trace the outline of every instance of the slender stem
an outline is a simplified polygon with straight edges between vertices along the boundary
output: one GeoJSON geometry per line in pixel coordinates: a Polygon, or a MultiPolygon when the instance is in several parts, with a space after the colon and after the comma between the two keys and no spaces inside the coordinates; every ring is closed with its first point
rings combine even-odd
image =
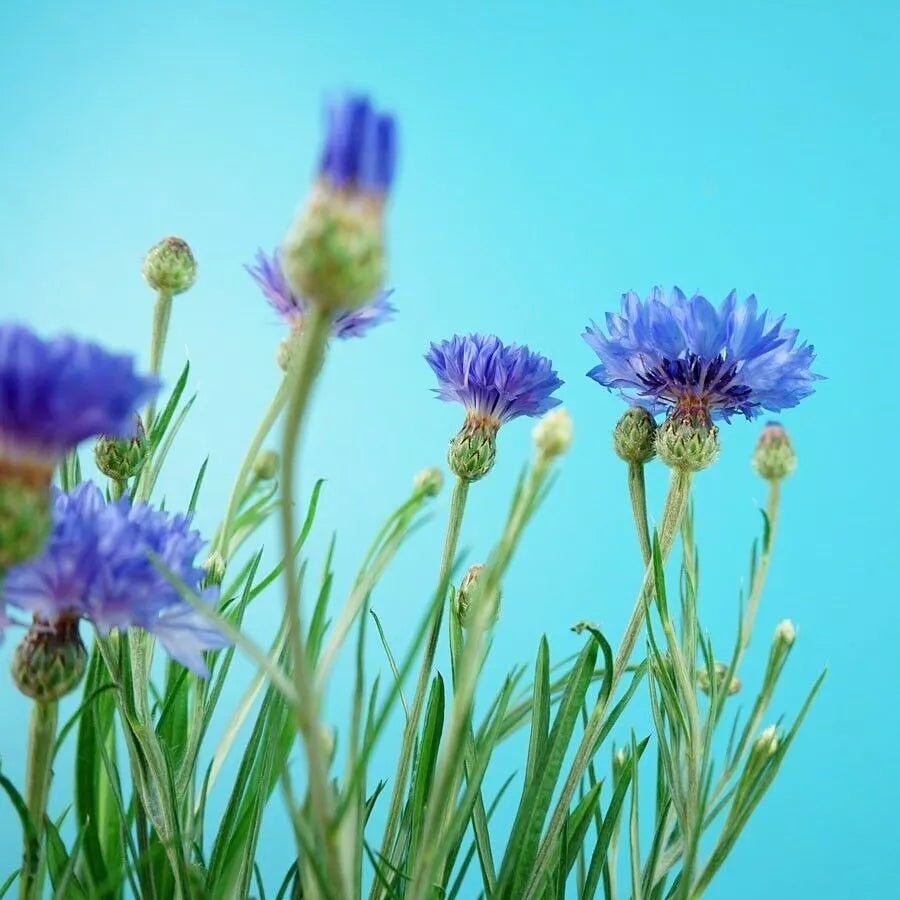
{"type": "Polygon", "coordinates": [[[228,546],[235,518],[244,495],[245,485],[251,470],[264,442],[278,418],[288,397],[288,378],[283,378],[256,431],[251,440],[234,481],[228,501],[225,517],[220,528],[215,547],[227,561],[228,557],[228,546]]]}
{"type": "MultiPolygon", "coordinates": [[[[429,632],[412,706],[406,722],[381,851],[382,858],[391,860],[396,829],[399,824],[419,720],[426,695],[439,638],[444,604],[437,605],[429,632]]],[[[452,566],[455,556],[470,483],[458,477],[454,485],[438,580],[439,590],[446,592],[452,566]]],[[[381,889],[376,880],[371,893],[372,898],[380,896],[381,889]]]]}
{"type": "Polygon", "coordinates": [[[22,872],[20,880],[19,897],[23,900],[38,900],[41,895],[43,876],[43,860],[42,856],[43,828],[52,773],[52,760],[57,728],[58,712],[58,701],[41,702],[37,701],[32,706],[29,727],[28,756],[26,776],[26,803],[34,825],[36,839],[29,843],[27,834],[24,847],[22,872]]]}
{"type": "Polygon", "coordinates": [[[752,583],[748,599],[747,607],[742,625],[741,638],[741,657],[749,644],[752,631],[766,579],[776,532],[780,502],[780,480],[770,480],[767,502],[767,514],[769,525],[769,534],[752,583]]]}
{"type": "Polygon", "coordinates": [[[117,500],[123,496],[127,485],[127,481],[115,478],[110,480],[110,495],[112,500],[117,500]]]}
{"type": "MultiPolygon", "coordinates": [[[[150,358],[150,370],[153,375],[157,375],[161,368],[165,344],[169,325],[173,295],[163,291],[159,291],[155,302],[151,341],[150,358]]],[[[148,431],[152,428],[156,408],[154,399],[149,403],[145,424],[148,431]]]]}
{"type": "Polygon", "coordinates": [[[319,723],[318,704],[303,632],[299,576],[292,554],[295,541],[294,530],[293,501],[297,472],[295,461],[304,418],[314,383],[321,367],[333,317],[326,310],[315,304],[306,322],[287,376],[288,399],[284,425],[281,496],[281,527],[285,569],[285,616],[292,659],[292,676],[298,701],[293,709],[307,759],[310,809],[321,845],[332,891],[339,899],[350,895],[349,874],[343,872],[331,825],[331,793],[319,723]]]}
{"type": "MultiPolygon", "coordinates": [[[[539,884],[533,876],[546,861],[565,824],[571,802],[582,776],[598,747],[598,743],[604,724],[605,705],[598,705],[592,712],[556,806],[533,868],[526,899],[534,896],[534,891],[539,884]]],[[[686,470],[672,469],[669,489],[662,514],[658,536],[662,561],[667,559],[688,503],[693,473],[686,470]]],[[[644,606],[646,597],[652,590],[654,582],[654,571],[652,563],[646,569],[633,611],[615,658],[608,697],[612,698],[625,671],[644,622],[644,606]]]]}
{"type": "Polygon", "coordinates": [[[644,464],[640,463],[628,463],[628,483],[634,521],[645,567],[650,565],[652,555],[647,516],[644,464]]]}

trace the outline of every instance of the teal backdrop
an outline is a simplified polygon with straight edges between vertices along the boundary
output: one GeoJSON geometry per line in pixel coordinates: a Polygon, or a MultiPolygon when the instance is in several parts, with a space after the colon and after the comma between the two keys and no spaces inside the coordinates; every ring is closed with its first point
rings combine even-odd
{"type": "MultiPolygon", "coordinates": [[[[566,382],[561,394],[575,421],[576,442],[509,575],[487,675],[493,686],[514,663],[531,661],[543,632],[557,658],[580,645],[568,627],[579,618],[595,619],[616,642],[627,619],[640,571],[623,472],[609,445],[622,402],[584,377],[594,358],[579,336],[585,323],[617,305],[621,291],[676,284],[719,301],[731,287],[788,316],[817,347],[824,380],[813,397],[783,417],[800,455],[799,471],[786,484],[777,552],[743,680],[756,685],[773,627],[786,616],[798,623],[799,639],[772,711],[794,714],[821,667],[829,666],[827,682],[782,772],[708,896],[721,898],[890,896],[898,891],[897,588],[897,289],[900,27],[894,3],[793,2],[397,3],[6,2],[0,6],[0,312],[49,333],[70,329],[147,358],[152,296],[140,278],[141,255],[157,239],[173,233],[189,240],[201,265],[196,288],[176,299],[165,364],[169,384],[188,357],[198,398],[162,485],[170,508],[186,504],[198,465],[211,455],[198,523],[208,533],[221,516],[230,479],[278,378],[273,355],[283,329],[242,268],[258,247],[275,247],[304,193],[316,161],[323,97],[346,88],[366,89],[401,118],[401,165],[389,212],[390,274],[399,315],[365,339],[334,346],[317,394],[303,461],[303,488],[327,478],[311,563],[317,571],[329,532],[338,529],[337,594],[347,587],[371,535],[424,464],[441,463],[461,411],[431,398],[432,375],[421,357],[429,340],[468,330],[490,330],[550,355],[566,382]]],[[[747,464],[761,424],[737,421],[723,429],[721,460],[697,479],[696,508],[702,565],[701,616],[720,648],[732,641],[738,596],[765,489],[747,464]]],[[[430,525],[415,537],[373,599],[393,643],[403,645],[434,584],[448,496],[445,490],[430,525]]],[[[471,562],[484,557],[502,521],[516,475],[529,452],[529,424],[517,421],[502,431],[496,472],[473,489],[462,541],[471,562]]],[[[22,782],[28,706],[5,679],[0,684],[2,771],[22,782]]],[[[261,853],[268,880],[279,881],[293,850],[276,800],[261,853]]],[[[0,880],[17,865],[19,832],[11,806],[0,812],[0,880]]],[[[279,594],[259,599],[250,626],[256,637],[271,635],[279,614],[279,594]]],[[[57,772],[52,809],[61,813],[70,787],[70,748],[57,772]]],[[[337,671],[328,713],[338,723],[350,671],[337,671]]],[[[513,742],[494,761],[497,780],[517,767],[522,746],[513,742]]],[[[616,739],[649,727],[640,704],[616,739]]],[[[662,503],[663,472],[653,471],[652,508],[662,503]]],[[[250,667],[243,667],[225,704],[236,704],[250,667]]],[[[393,761],[389,742],[376,762],[388,774],[393,761]]],[[[500,810],[499,835],[515,811],[509,803],[500,810]]],[[[13,632],[0,650],[4,669],[16,638],[13,632]]]]}

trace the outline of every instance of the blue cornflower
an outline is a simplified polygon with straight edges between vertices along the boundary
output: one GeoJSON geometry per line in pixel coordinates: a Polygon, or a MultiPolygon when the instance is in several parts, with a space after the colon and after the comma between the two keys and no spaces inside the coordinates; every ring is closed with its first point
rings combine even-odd
{"type": "Polygon", "coordinates": [[[395,173],[397,146],[396,123],[393,115],[376,112],[367,97],[355,94],[329,106],[326,139],[321,158],[319,170],[320,176],[335,188],[382,194],[387,193],[395,173]]]}
{"type": "MultiPolygon", "coordinates": [[[[245,267],[261,289],[269,303],[291,327],[292,331],[298,332],[309,309],[308,302],[292,290],[284,274],[280,249],[276,249],[270,256],[261,250],[257,251],[255,265],[245,267]]],[[[378,292],[372,301],[356,309],[341,311],[335,315],[332,331],[333,336],[342,339],[364,336],[371,329],[389,320],[397,310],[389,301],[393,290],[383,290],[378,292]]]]}
{"type": "Polygon", "coordinates": [[[764,410],[777,411],[794,406],[814,391],[814,382],[821,378],[810,370],[816,354],[812,345],[797,342],[798,331],[784,327],[784,317],[774,318],[766,311],[758,312],[756,298],[752,295],[740,304],[733,290],[717,308],[698,293],[689,299],[676,287],[667,299],[662,288],[655,288],[644,302],[633,292],[623,295],[621,314],[606,314],[606,335],[593,321],[582,336],[599,357],[601,362],[587,373],[590,378],[654,412],[675,410],[708,420],[742,414],[750,420],[764,410]]]}
{"type": "Polygon", "coordinates": [[[503,423],[521,416],[538,416],[562,402],[551,394],[564,383],[557,376],[550,360],[524,346],[514,344],[504,345],[497,336],[477,333],[464,336],[456,335],[449,340],[432,343],[425,357],[438,379],[440,387],[433,389],[441,400],[461,402],[469,416],[491,424],[497,428],[503,423]]]}
{"type": "Polygon", "coordinates": [[[113,628],[139,627],[155,635],[171,657],[201,675],[209,675],[201,651],[227,646],[229,642],[198,610],[184,600],[165,572],[171,572],[188,588],[210,603],[218,596],[216,588],[201,589],[204,570],[193,563],[203,542],[198,532],[190,529],[190,516],[168,514],[124,497],[107,505],[98,487],[86,481],[67,494],[54,490],[52,531],[40,555],[7,571],[2,591],[8,605],[32,612],[40,623],[83,618],[90,620],[104,636],[113,628]]]}
{"type": "Polygon", "coordinates": [[[67,336],[45,341],[24,326],[8,322],[0,324],[0,468],[32,465],[49,472],[57,460],[77,444],[89,437],[102,434],[118,437],[132,437],[135,432],[134,412],[141,403],[155,394],[159,386],[157,379],[136,374],[132,357],[110,353],[98,346],[67,336]]]}

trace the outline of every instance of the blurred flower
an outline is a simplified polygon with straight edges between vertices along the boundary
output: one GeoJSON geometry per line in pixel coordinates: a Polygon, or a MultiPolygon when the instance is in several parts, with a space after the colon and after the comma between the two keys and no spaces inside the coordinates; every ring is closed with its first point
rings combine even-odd
{"type": "Polygon", "coordinates": [[[567,452],[571,446],[573,439],[573,424],[569,413],[563,409],[555,409],[543,415],[533,429],[532,434],[533,441],[539,454],[549,460],[557,457],[567,452]]]}
{"type": "Polygon", "coordinates": [[[704,418],[728,418],[739,413],[751,420],[764,409],[775,411],[794,406],[814,391],[813,383],[820,377],[810,370],[815,356],[813,346],[797,343],[798,331],[783,327],[784,318],[774,319],[766,310],[758,314],[756,298],[752,295],[740,304],[733,290],[717,308],[698,294],[689,299],[676,286],[669,297],[657,286],[644,302],[633,292],[623,295],[621,314],[606,314],[607,335],[593,321],[582,336],[601,360],[588,374],[592,379],[655,412],[673,409],[704,418]]]}
{"type": "MultiPolygon", "coordinates": [[[[282,254],[280,249],[276,249],[269,257],[262,249],[257,251],[255,265],[244,266],[256,282],[272,307],[290,326],[293,332],[299,332],[309,307],[308,302],[294,292],[285,277],[281,262],[282,254]]],[[[333,336],[340,339],[364,336],[371,329],[389,320],[397,310],[388,300],[393,290],[382,290],[370,302],[357,308],[340,312],[335,316],[332,328],[333,336]]]]}
{"type": "Polygon", "coordinates": [[[0,327],[0,480],[9,467],[28,463],[44,464],[51,470],[60,457],[86,438],[100,434],[125,438],[134,437],[136,429],[133,413],[140,404],[155,394],[159,387],[157,379],[136,374],[132,356],[112,354],[98,346],[66,336],[45,342],[24,326],[4,322],[0,327]]]}
{"type": "Polygon", "coordinates": [[[366,96],[348,96],[328,108],[327,132],[316,182],[304,208],[291,225],[284,241],[283,271],[294,292],[322,308],[335,312],[353,309],[371,301],[383,283],[385,262],[383,224],[385,199],[394,177],[396,162],[396,122],[392,115],[377,112],[366,96]]]}
{"type": "Polygon", "coordinates": [[[751,462],[754,468],[761,477],[770,481],[779,481],[789,475],[796,469],[797,457],[787,432],[779,422],[769,421],[763,429],[758,440],[751,462]]]}
{"type": "Polygon", "coordinates": [[[425,358],[438,378],[439,387],[433,390],[441,400],[461,402],[467,411],[462,429],[451,441],[448,458],[451,469],[458,477],[471,482],[484,477],[493,466],[496,454],[496,436],[501,424],[521,416],[538,416],[557,406],[561,401],[551,395],[562,384],[548,359],[524,346],[502,344],[495,335],[470,334],[431,344],[425,358]]]}
{"type": "Polygon", "coordinates": [[[199,590],[206,571],[193,562],[204,542],[197,531],[190,530],[190,517],[158,511],[143,503],[132,504],[128,497],[107,504],[96,485],[86,481],[69,493],[54,491],[53,530],[40,555],[8,571],[3,588],[7,604],[32,612],[40,622],[52,623],[64,617],[88,618],[104,636],[113,628],[139,627],[155,635],[171,657],[203,676],[208,674],[201,651],[225,646],[228,642],[179,592],[166,575],[170,571],[182,584],[209,602],[217,597],[217,588],[199,590]]]}
{"type": "Polygon", "coordinates": [[[424,468],[414,476],[413,484],[414,490],[419,491],[425,496],[430,497],[438,496],[443,486],[444,476],[440,469],[434,466],[424,468]]]}

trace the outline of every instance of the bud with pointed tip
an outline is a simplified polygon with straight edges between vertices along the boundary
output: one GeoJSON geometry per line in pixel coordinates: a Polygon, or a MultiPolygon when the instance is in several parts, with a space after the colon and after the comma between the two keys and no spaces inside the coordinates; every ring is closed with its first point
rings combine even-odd
{"type": "Polygon", "coordinates": [[[763,478],[769,481],[778,481],[790,475],[796,468],[797,458],[787,432],[780,423],[772,421],[768,423],[762,431],[752,458],[752,464],[757,473],[763,478]]]}
{"type": "Polygon", "coordinates": [[[98,438],[94,448],[95,463],[101,473],[116,481],[125,482],[138,472],[147,454],[147,438],[140,417],[135,414],[134,419],[136,428],[134,437],[122,439],[115,438],[103,435],[98,438]]]}
{"type": "Polygon", "coordinates": [[[656,447],[660,460],[671,468],[695,472],[703,469],[714,463],[719,451],[718,427],[711,421],[706,411],[676,407],[667,417],[657,430],[656,447]]]}
{"type": "Polygon", "coordinates": [[[774,642],[789,648],[794,643],[796,636],[796,629],[791,620],[785,619],[776,626],[774,637],[774,642]]]}
{"type": "Polygon", "coordinates": [[[222,554],[218,551],[213,551],[204,563],[203,567],[206,573],[203,579],[203,587],[217,586],[221,585],[225,576],[227,564],[222,554]]]}
{"type": "Polygon", "coordinates": [[[68,694],[78,686],[86,670],[87,654],[78,629],[78,618],[64,616],[51,623],[44,622],[35,618],[35,623],[14,651],[11,669],[13,679],[18,689],[27,696],[39,702],[55,701],[68,694]]]}
{"type": "Polygon", "coordinates": [[[573,427],[572,420],[568,412],[563,409],[554,409],[544,414],[534,427],[532,433],[533,440],[538,453],[545,459],[550,460],[567,452],[573,441],[573,427]]]}
{"type": "MultiPolygon", "coordinates": [[[[484,564],[473,564],[467,571],[454,597],[454,610],[462,627],[468,627],[471,604],[475,597],[476,587],[485,569],[484,564]]],[[[493,608],[486,624],[489,628],[499,619],[500,597],[497,593],[494,598],[483,597],[482,601],[493,603],[493,608]]]]}
{"type": "Polygon", "coordinates": [[[278,452],[271,450],[263,450],[256,457],[253,464],[253,477],[258,480],[265,481],[272,480],[277,476],[280,466],[280,458],[278,452]]]}
{"type": "Polygon", "coordinates": [[[142,271],[146,282],[156,291],[173,296],[187,291],[194,283],[197,271],[197,265],[189,245],[182,238],[171,236],[160,241],[149,250],[143,262],[142,271]]]}
{"type": "Polygon", "coordinates": [[[656,455],[656,422],[651,413],[643,407],[636,405],[629,408],[620,418],[614,430],[613,439],[613,446],[616,453],[623,461],[633,464],[646,464],[656,455]]]}
{"type": "Polygon", "coordinates": [[[769,758],[777,751],[779,744],[779,740],[775,725],[769,725],[760,734],[755,743],[755,749],[759,754],[765,758],[769,758]]]}
{"type": "Polygon", "coordinates": [[[439,494],[443,486],[444,477],[442,472],[437,466],[431,466],[423,469],[414,477],[414,490],[421,492],[424,496],[433,497],[439,494]]]}

